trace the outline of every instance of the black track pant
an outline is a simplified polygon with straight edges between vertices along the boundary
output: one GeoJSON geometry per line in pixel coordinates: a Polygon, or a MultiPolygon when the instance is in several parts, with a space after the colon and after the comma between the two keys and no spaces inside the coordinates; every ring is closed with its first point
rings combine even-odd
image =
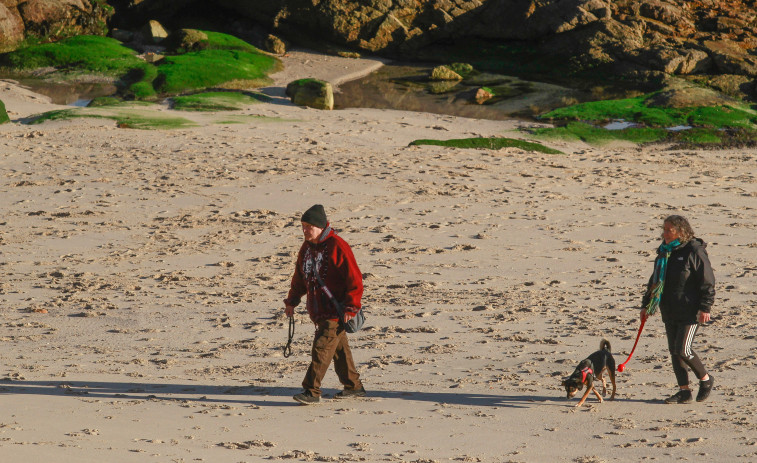
{"type": "Polygon", "coordinates": [[[706,375],[707,371],[698,356],[692,349],[693,340],[698,328],[699,324],[685,324],[680,322],[668,321],[665,325],[668,343],[669,351],[671,355],[673,369],[679,386],[687,386],[689,382],[687,366],[693,371],[699,380],[706,375]]]}

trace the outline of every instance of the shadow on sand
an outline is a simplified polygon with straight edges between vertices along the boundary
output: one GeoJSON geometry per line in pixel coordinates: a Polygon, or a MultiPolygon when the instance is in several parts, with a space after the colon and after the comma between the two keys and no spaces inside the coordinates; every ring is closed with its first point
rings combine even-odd
{"type": "MultiPolygon", "coordinates": [[[[299,405],[290,398],[302,390],[298,388],[261,386],[224,386],[193,384],[66,381],[29,381],[1,380],[0,385],[0,395],[41,395],[102,398],[128,400],[158,400],[184,402],[188,401],[202,403],[230,403],[254,405],[262,407],[299,405]]],[[[575,406],[574,401],[566,401],[563,397],[531,395],[513,395],[481,394],[465,392],[423,392],[370,390],[365,400],[385,399],[390,400],[419,401],[440,404],[446,404],[484,408],[488,407],[527,408],[538,406],[575,406]]],[[[658,403],[654,400],[622,399],[623,402],[658,403]]],[[[333,393],[324,393],[324,399],[333,398],[333,393]]]]}

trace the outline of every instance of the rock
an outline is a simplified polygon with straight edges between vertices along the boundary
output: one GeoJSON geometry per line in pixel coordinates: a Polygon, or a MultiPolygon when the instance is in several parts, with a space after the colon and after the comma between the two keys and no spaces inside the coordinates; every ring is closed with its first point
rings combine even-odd
{"type": "Polygon", "coordinates": [[[570,60],[574,69],[579,72],[589,70],[592,74],[596,74],[596,68],[603,66],[611,66],[622,69],[623,73],[638,70],[638,66],[633,58],[637,51],[645,46],[643,25],[636,23],[628,25],[612,19],[607,19],[593,23],[586,27],[570,31],[551,38],[540,49],[545,55],[551,57],[551,64],[565,66],[565,60],[570,60]],[[634,65],[629,69],[624,69],[632,59],[634,65]]]}
{"type": "Polygon", "coordinates": [[[7,113],[4,103],[0,100],[0,124],[6,123],[10,121],[10,119],[7,113]]]}
{"type": "Polygon", "coordinates": [[[150,52],[145,52],[142,56],[142,57],[146,62],[151,63],[156,63],[163,59],[164,57],[165,56],[158,53],[150,52]]]}
{"type": "Polygon", "coordinates": [[[727,40],[720,40],[718,41],[706,41],[702,44],[712,58],[720,72],[726,74],[732,74],[752,76],[757,76],[757,57],[746,52],[738,43],[727,40]]]}
{"type": "Polygon", "coordinates": [[[273,34],[269,34],[264,41],[264,49],[269,52],[276,54],[281,55],[285,54],[287,50],[287,46],[285,42],[281,39],[273,34]]]}
{"type": "Polygon", "coordinates": [[[16,9],[10,9],[0,2],[0,52],[9,51],[13,49],[15,44],[23,40],[24,36],[24,24],[20,15],[16,9]]]}
{"type": "Polygon", "coordinates": [[[695,18],[678,6],[666,1],[652,0],[648,0],[643,2],[637,2],[638,10],[639,15],[654,20],[681,30],[692,30],[695,28],[694,23],[695,18]]]}
{"type": "Polygon", "coordinates": [[[668,87],[646,100],[646,104],[650,106],[656,106],[668,108],[684,108],[702,106],[712,106],[732,104],[737,104],[738,102],[721,94],[714,90],[697,86],[691,83],[677,79],[672,79],[668,87]]]}
{"type": "Polygon", "coordinates": [[[641,63],[645,62],[652,68],[670,74],[686,75],[703,73],[709,70],[712,64],[712,60],[706,52],[696,49],[683,49],[665,45],[653,47],[640,53],[641,63]]]}
{"type": "Polygon", "coordinates": [[[348,51],[338,51],[337,54],[339,56],[345,58],[359,59],[361,57],[360,53],[348,51]]]}
{"type": "Polygon", "coordinates": [[[317,109],[332,110],[334,105],[333,89],[330,83],[315,79],[302,79],[291,82],[287,85],[286,94],[296,106],[305,106],[317,109]]]}
{"type": "Polygon", "coordinates": [[[157,20],[151,20],[141,29],[141,33],[146,42],[151,43],[157,44],[161,42],[168,37],[168,32],[164,28],[157,20]]]}
{"type": "Polygon", "coordinates": [[[739,75],[718,75],[710,79],[709,85],[714,88],[720,91],[726,95],[740,99],[747,99],[754,98],[755,94],[755,80],[751,77],[739,75]]]}
{"type": "Polygon", "coordinates": [[[180,51],[188,52],[206,49],[208,45],[208,35],[201,31],[194,29],[179,29],[168,35],[162,43],[164,45],[170,50],[175,52],[180,51]]]}
{"type": "Polygon", "coordinates": [[[429,78],[433,81],[457,81],[462,80],[462,76],[457,73],[445,65],[434,67],[431,73],[429,78]]]}
{"type": "Polygon", "coordinates": [[[748,22],[738,18],[720,16],[716,19],[715,28],[718,32],[733,33],[738,34],[742,33],[745,29],[749,27],[749,23],[748,22]]]}
{"type": "Polygon", "coordinates": [[[494,97],[494,94],[484,88],[479,88],[476,92],[474,97],[474,101],[478,104],[483,104],[490,99],[494,97]]]}
{"type": "Polygon", "coordinates": [[[113,13],[113,9],[103,1],[75,0],[1,0],[0,5],[0,50],[13,50],[24,37],[44,37],[47,41],[56,40],[76,35],[105,35],[107,31],[107,22],[113,13]]]}

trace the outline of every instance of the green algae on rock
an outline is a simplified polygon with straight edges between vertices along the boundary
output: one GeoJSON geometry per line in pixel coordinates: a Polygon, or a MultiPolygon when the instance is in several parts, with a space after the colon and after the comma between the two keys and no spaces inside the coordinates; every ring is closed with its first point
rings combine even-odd
{"type": "Polygon", "coordinates": [[[7,113],[6,108],[3,102],[0,99],[0,124],[6,123],[10,121],[10,119],[7,113]]]}
{"type": "Polygon", "coordinates": [[[424,139],[416,140],[410,143],[411,146],[428,145],[461,148],[484,149],[492,149],[496,150],[511,147],[518,148],[527,151],[535,151],[547,154],[564,154],[560,151],[541,144],[522,140],[501,137],[487,138],[478,137],[476,138],[441,140],[424,139]]]}
{"type": "Polygon", "coordinates": [[[189,95],[176,96],[171,99],[171,107],[176,110],[191,111],[212,111],[239,110],[246,106],[270,100],[266,95],[237,92],[220,92],[207,92],[189,95]]]}
{"type": "Polygon", "coordinates": [[[99,76],[111,79],[119,83],[119,93],[126,98],[143,99],[156,99],[158,93],[170,94],[225,85],[235,88],[257,87],[270,82],[266,74],[280,69],[280,61],[236,37],[220,33],[202,31],[208,37],[206,49],[165,57],[153,63],[140,59],[133,50],[124,46],[113,38],[94,36],[77,36],[57,42],[35,45],[0,55],[0,65],[8,74],[24,76],[44,68],[46,78],[63,80],[75,78],[89,77],[95,79],[99,76]]]}
{"type": "Polygon", "coordinates": [[[89,118],[108,119],[116,121],[119,128],[127,128],[147,130],[168,129],[176,129],[193,127],[198,125],[187,119],[179,117],[167,116],[156,113],[152,114],[139,111],[131,111],[127,109],[123,109],[111,111],[102,111],[86,110],[89,108],[76,108],[72,109],[55,110],[43,113],[39,115],[30,122],[30,124],[40,124],[47,121],[66,120],[78,118],[89,118]]]}

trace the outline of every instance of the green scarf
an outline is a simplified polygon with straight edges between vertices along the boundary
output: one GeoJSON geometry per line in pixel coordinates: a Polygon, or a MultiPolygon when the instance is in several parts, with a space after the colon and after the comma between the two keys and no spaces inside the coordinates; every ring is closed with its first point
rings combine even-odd
{"type": "Polygon", "coordinates": [[[658,256],[655,263],[655,267],[652,279],[652,284],[649,290],[651,296],[649,302],[646,307],[646,314],[651,315],[657,312],[660,302],[664,287],[668,259],[674,249],[681,244],[677,239],[667,244],[663,243],[658,249],[658,256]]]}

